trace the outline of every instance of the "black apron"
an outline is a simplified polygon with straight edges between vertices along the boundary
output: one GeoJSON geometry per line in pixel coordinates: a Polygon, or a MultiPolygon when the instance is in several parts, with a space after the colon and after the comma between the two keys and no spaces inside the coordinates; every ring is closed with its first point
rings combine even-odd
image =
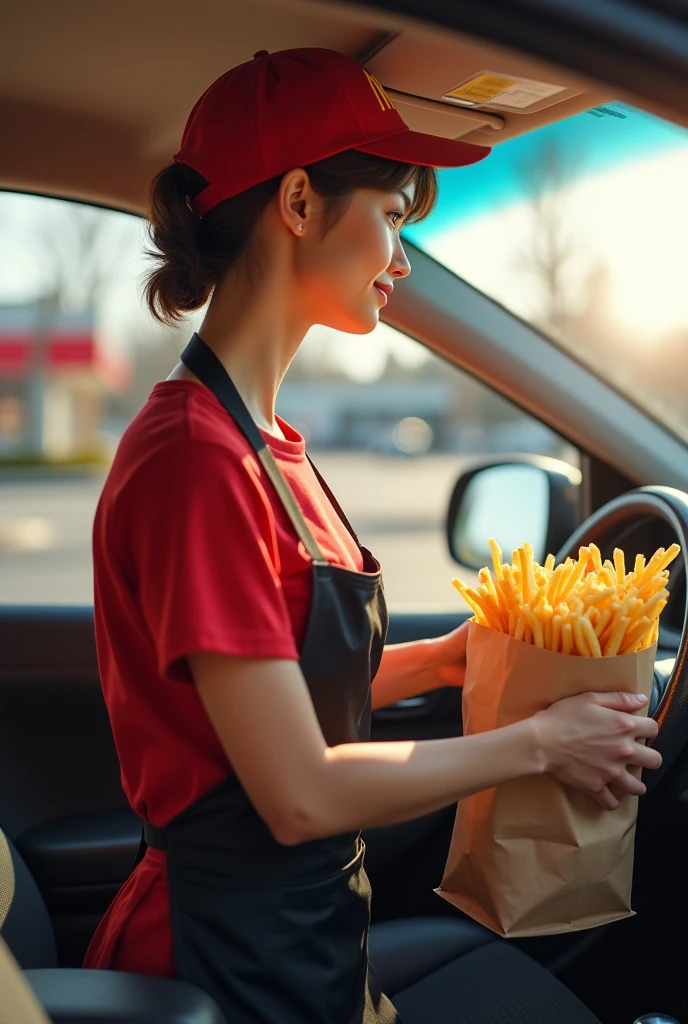
{"type": "MultiPolygon", "coordinates": [[[[145,822],[139,860],[147,846],[166,851],[173,945],[178,976],[213,995],[231,1024],[401,1024],[399,1015],[383,993],[368,958],[371,888],[364,867],[365,844],[357,831],[291,846],[280,845],[255,810],[234,773],[160,829],[145,822]]],[[[388,623],[379,564],[359,540],[317,469],[315,474],[364,556],[364,574],[327,563],[270,451],[218,357],[195,333],[180,359],[215,394],[246,437],[275,488],[296,532],[312,559],[313,593],[308,625],[300,655],[300,663],[327,745],[370,740],[371,683],[381,660],[388,623]]]]}

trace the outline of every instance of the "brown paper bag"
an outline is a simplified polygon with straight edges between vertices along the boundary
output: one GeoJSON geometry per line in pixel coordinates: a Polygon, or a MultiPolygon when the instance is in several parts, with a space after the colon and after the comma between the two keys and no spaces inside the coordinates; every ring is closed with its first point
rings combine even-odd
{"type": "MultiPolygon", "coordinates": [[[[615,811],[603,810],[591,795],[564,785],[550,775],[520,778],[459,801],[447,863],[438,894],[482,924],[506,938],[558,934],[592,927],[635,915],[630,905],[637,798],[626,793],[615,811]]],[[[464,736],[479,733],[523,720],[560,699],[583,692],[627,690],[651,695],[656,644],[633,654],[598,658],[585,658],[544,650],[472,621],[468,626],[467,669],[463,692],[464,736]]],[[[640,778],[641,767],[629,766],[630,773],[640,778]]],[[[647,715],[647,703],[635,713],[647,715]]]]}

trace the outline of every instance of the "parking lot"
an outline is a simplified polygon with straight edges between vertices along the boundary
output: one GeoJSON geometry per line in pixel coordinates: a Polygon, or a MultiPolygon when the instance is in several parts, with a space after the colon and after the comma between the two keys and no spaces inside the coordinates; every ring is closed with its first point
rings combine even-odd
{"type": "MultiPolygon", "coordinates": [[[[457,573],[470,581],[474,575],[460,569],[449,557],[444,536],[444,519],[451,488],[466,458],[454,455],[424,455],[418,458],[323,451],[312,455],[364,543],[375,553],[382,565],[388,602],[392,610],[450,610],[464,606],[450,579],[457,573]]],[[[16,471],[11,479],[0,475],[0,604],[37,605],[92,604],[91,528],[96,505],[104,480],[103,472],[62,479],[42,477],[20,479],[16,471]]]]}

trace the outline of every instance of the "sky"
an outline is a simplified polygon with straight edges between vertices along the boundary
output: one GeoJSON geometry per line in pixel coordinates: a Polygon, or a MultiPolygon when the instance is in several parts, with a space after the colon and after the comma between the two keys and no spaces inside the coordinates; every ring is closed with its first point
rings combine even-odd
{"type": "Polygon", "coordinates": [[[625,104],[614,103],[590,112],[584,112],[496,146],[486,159],[467,167],[440,170],[440,198],[435,212],[429,220],[407,229],[406,234],[413,241],[431,237],[442,225],[460,225],[520,201],[522,192],[516,169],[521,162],[536,157],[545,143],[554,143],[567,155],[571,180],[586,177],[633,162],[658,152],[665,154],[688,146],[688,131],[625,104]]]}
{"type": "MultiPolygon", "coordinates": [[[[636,343],[648,343],[662,333],[683,326],[688,328],[688,291],[686,287],[688,223],[688,202],[685,197],[688,178],[688,147],[651,153],[620,167],[609,167],[570,184],[560,197],[562,217],[578,266],[572,273],[571,291],[574,305],[581,300],[586,274],[596,263],[605,263],[612,271],[609,304],[618,323],[636,343]]],[[[439,228],[418,241],[420,246],[435,258],[527,320],[534,314],[538,296],[527,276],[518,266],[520,253],[528,248],[533,218],[527,202],[514,201],[487,213],[439,228]]]]}

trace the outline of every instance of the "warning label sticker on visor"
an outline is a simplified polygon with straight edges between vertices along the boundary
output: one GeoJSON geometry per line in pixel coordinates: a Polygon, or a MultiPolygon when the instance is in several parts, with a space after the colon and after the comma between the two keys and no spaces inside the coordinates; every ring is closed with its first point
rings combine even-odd
{"type": "Polygon", "coordinates": [[[462,105],[501,108],[507,110],[524,110],[559,92],[565,91],[565,87],[512,76],[508,77],[487,71],[483,71],[442,94],[442,98],[462,105]]]}

